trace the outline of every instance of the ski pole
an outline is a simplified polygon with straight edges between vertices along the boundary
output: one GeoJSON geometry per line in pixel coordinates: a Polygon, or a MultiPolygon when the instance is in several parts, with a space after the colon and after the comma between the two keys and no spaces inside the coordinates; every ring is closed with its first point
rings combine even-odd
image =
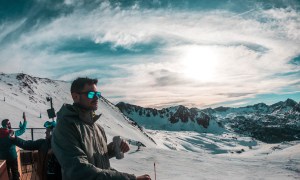
{"type": "Polygon", "coordinates": [[[155,161],[154,163],[154,168],[155,180],[156,180],[156,170],[155,161]]]}

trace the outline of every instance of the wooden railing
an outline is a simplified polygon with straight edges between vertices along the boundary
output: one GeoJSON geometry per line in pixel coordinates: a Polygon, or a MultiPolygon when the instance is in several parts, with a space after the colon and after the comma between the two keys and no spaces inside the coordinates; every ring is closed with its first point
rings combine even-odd
{"type": "MultiPolygon", "coordinates": [[[[20,179],[23,180],[33,180],[38,179],[36,176],[36,164],[33,164],[37,162],[37,151],[26,151],[19,149],[21,148],[16,147],[16,149],[18,157],[18,170],[20,175],[20,179]],[[30,156],[32,160],[28,161],[28,159],[30,156]]],[[[25,133],[21,136],[22,139],[29,140],[36,140],[41,138],[45,138],[45,128],[26,128],[26,129],[25,133]]],[[[4,160],[0,160],[0,180],[9,180],[9,176],[8,175],[6,161],[4,160]]],[[[14,130],[18,130],[20,128],[11,128],[14,130]]]]}
{"type": "MultiPolygon", "coordinates": [[[[5,160],[0,160],[0,180],[9,180],[9,178],[7,170],[7,165],[5,160]]],[[[18,170],[20,174],[20,179],[22,179],[22,174],[23,176],[22,171],[20,157],[20,150],[17,146],[16,150],[18,155],[18,170]]]]}
{"type": "MultiPolygon", "coordinates": [[[[19,149],[21,148],[16,147],[16,149],[18,157],[18,170],[20,175],[20,179],[23,180],[33,180],[37,179],[36,174],[36,165],[33,164],[37,162],[37,152],[35,151],[26,151],[19,149]],[[27,160],[30,155],[32,158],[31,164],[27,162],[26,161],[26,166],[22,160],[20,159],[26,159],[22,157],[27,156],[27,158],[27,160]],[[27,168],[26,169],[26,170],[23,169],[27,168]]],[[[25,134],[27,134],[28,135],[24,137],[24,133],[21,137],[22,139],[31,140],[35,140],[46,137],[45,136],[45,128],[26,128],[25,134]]],[[[9,176],[8,175],[6,161],[4,160],[0,160],[0,180],[9,180],[9,176]]],[[[14,130],[18,130],[20,128],[11,128],[14,130]]]]}
{"type": "MultiPolygon", "coordinates": [[[[37,176],[36,171],[37,153],[36,151],[26,151],[19,149],[21,148],[16,147],[16,149],[18,157],[18,169],[20,176],[20,180],[33,180],[38,179],[37,176]]],[[[8,175],[6,161],[4,160],[0,160],[0,180],[9,180],[9,176],[8,175]]]]}
{"type": "Polygon", "coordinates": [[[9,179],[7,171],[6,161],[4,160],[0,160],[0,180],[9,180],[9,179]]]}

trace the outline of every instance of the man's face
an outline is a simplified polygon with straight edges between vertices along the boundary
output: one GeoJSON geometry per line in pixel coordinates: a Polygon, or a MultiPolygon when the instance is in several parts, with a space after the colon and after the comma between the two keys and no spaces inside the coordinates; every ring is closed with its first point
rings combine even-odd
{"type": "Polygon", "coordinates": [[[7,121],[6,126],[8,129],[11,129],[11,125],[10,121],[7,121]]]}
{"type": "Polygon", "coordinates": [[[100,99],[96,96],[95,95],[92,99],[88,98],[87,92],[97,92],[97,86],[94,84],[85,84],[84,88],[81,92],[72,94],[74,102],[77,103],[78,103],[85,108],[89,110],[97,110],[98,108],[98,99],[100,99]]]}

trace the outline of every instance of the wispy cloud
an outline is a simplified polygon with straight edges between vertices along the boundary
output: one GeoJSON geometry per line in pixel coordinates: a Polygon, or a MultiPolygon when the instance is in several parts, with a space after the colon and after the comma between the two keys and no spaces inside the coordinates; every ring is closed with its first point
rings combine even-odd
{"type": "Polygon", "coordinates": [[[239,4],[233,4],[229,2],[218,3],[214,6],[192,8],[192,0],[180,7],[169,5],[163,1],[159,1],[147,4],[137,1],[125,4],[106,1],[95,1],[93,5],[88,6],[81,2],[68,0],[61,6],[56,6],[48,12],[60,12],[43,22],[34,21],[36,11],[28,11],[28,16],[12,21],[3,21],[0,25],[0,40],[2,48],[0,50],[0,72],[23,72],[35,75],[69,81],[79,76],[90,76],[100,79],[99,86],[107,97],[114,102],[124,101],[144,106],[161,107],[177,104],[181,104],[198,107],[255,97],[260,94],[273,93],[281,93],[284,87],[297,88],[300,68],[297,63],[292,62],[300,53],[300,14],[294,3],[290,6],[275,8],[262,8],[261,4],[254,3],[243,7],[243,12],[235,10],[239,4]],[[28,28],[33,21],[32,28],[28,28]]]}

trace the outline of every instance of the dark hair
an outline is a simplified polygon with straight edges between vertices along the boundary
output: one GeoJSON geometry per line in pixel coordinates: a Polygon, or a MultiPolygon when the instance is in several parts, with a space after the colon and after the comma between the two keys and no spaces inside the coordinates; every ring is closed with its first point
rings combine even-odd
{"type": "Polygon", "coordinates": [[[2,124],[1,122],[2,127],[5,127],[9,120],[7,119],[2,120],[2,124]]]}
{"type": "Polygon", "coordinates": [[[97,85],[98,81],[97,79],[91,79],[87,77],[83,78],[80,77],[78,78],[72,82],[71,89],[71,93],[77,92],[81,92],[84,88],[84,87],[86,84],[90,85],[94,84],[97,85]]]}

